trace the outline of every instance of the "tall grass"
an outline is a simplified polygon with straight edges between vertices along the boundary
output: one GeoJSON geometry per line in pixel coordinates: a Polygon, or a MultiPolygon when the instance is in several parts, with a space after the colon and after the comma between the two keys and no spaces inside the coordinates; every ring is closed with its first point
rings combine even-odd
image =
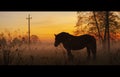
{"type": "MultiPolygon", "coordinates": [[[[11,44],[4,47],[1,46],[0,49],[0,64],[3,65],[119,65],[120,63],[120,50],[119,45],[120,47],[120,41],[116,42],[112,42],[111,45],[111,51],[108,55],[108,52],[103,49],[102,50],[102,46],[98,43],[97,44],[97,57],[96,61],[91,60],[87,60],[86,58],[87,56],[87,52],[86,48],[80,50],[72,51],[72,53],[74,56],[73,63],[70,63],[68,60],[67,54],[65,49],[64,49],[62,45],[61,45],[56,48],[54,46],[54,41],[52,41],[48,43],[47,41],[43,41],[42,43],[34,43],[30,45],[30,49],[29,50],[28,45],[23,43],[23,44],[12,46],[11,44]]],[[[91,55],[92,57],[92,54],[91,55]]]]}

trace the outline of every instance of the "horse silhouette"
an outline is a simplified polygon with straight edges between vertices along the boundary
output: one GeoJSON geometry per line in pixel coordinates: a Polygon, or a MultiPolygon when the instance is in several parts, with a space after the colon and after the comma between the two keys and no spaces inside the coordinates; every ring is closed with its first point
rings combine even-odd
{"type": "Polygon", "coordinates": [[[87,52],[88,54],[87,59],[90,59],[90,53],[94,54],[93,55],[93,59],[96,59],[96,39],[92,36],[88,34],[86,34],[79,36],[74,36],[70,34],[65,32],[62,32],[56,35],[55,33],[55,39],[54,46],[57,47],[61,42],[63,45],[63,46],[67,51],[68,58],[71,60],[72,58],[73,60],[73,54],[72,56],[71,50],[78,50],[82,49],[86,47],[87,48],[87,52]]]}

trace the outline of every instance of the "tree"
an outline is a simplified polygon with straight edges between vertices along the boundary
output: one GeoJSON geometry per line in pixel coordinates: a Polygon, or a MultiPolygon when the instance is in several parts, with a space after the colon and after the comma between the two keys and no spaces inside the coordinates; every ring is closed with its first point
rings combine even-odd
{"type": "Polygon", "coordinates": [[[5,38],[3,33],[1,33],[0,36],[0,47],[3,48],[7,45],[7,40],[5,38]]]}
{"type": "Polygon", "coordinates": [[[101,39],[102,42],[103,40],[103,39],[101,35],[98,22],[96,16],[95,11],[93,11],[93,16],[95,21],[95,25],[96,25],[98,31],[99,39],[101,39]]]}
{"type": "MultiPolygon", "coordinates": [[[[120,25],[118,20],[119,20],[118,14],[117,16],[115,13],[116,12],[108,11],[110,12],[106,11],[96,11],[98,12],[92,11],[94,12],[89,12],[88,17],[87,15],[88,18],[87,19],[89,20],[87,26],[89,26],[88,34],[89,33],[95,35],[97,37],[102,40],[103,47],[105,47],[105,44],[108,43],[108,48],[110,48],[110,40],[111,36],[109,35],[114,34],[115,34],[120,31],[117,30],[120,30],[120,25]]],[[[83,15],[81,14],[81,16],[85,16],[83,15]]],[[[80,17],[83,18],[84,20],[84,17],[80,17]]],[[[78,21],[79,23],[80,18],[78,21]]],[[[82,23],[84,23],[83,21],[82,23]]]]}
{"type": "Polygon", "coordinates": [[[32,43],[39,43],[40,41],[39,37],[36,35],[31,35],[31,40],[30,38],[31,42],[32,43]]]}
{"type": "Polygon", "coordinates": [[[12,40],[11,44],[14,46],[19,45],[19,46],[23,44],[22,43],[21,39],[20,39],[16,37],[12,40]]]}
{"type": "Polygon", "coordinates": [[[87,33],[87,29],[89,27],[87,26],[89,19],[88,20],[89,12],[81,12],[83,11],[79,12],[78,10],[77,14],[77,18],[78,20],[75,26],[76,30],[75,28],[74,34],[76,35],[83,34],[87,33]],[[87,16],[87,14],[88,14],[88,15],[87,16]]]}
{"type": "Polygon", "coordinates": [[[106,35],[104,39],[105,39],[105,41],[107,44],[108,48],[107,48],[110,53],[110,38],[109,25],[109,11],[106,11],[106,19],[105,32],[106,34],[104,35],[106,35]],[[106,40],[107,38],[107,42],[106,40]]]}

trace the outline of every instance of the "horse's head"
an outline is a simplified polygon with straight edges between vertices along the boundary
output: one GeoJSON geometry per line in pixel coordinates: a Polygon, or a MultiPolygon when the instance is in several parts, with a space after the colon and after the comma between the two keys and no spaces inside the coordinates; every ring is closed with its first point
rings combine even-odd
{"type": "Polygon", "coordinates": [[[60,39],[59,35],[54,34],[55,38],[55,41],[54,46],[56,47],[61,43],[61,39],[60,39]]]}
{"type": "Polygon", "coordinates": [[[55,34],[54,33],[55,39],[54,47],[55,46],[56,47],[61,43],[62,43],[66,40],[67,40],[68,37],[69,39],[69,34],[65,32],[61,32],[61,33],[57,35],[55,34]]]}

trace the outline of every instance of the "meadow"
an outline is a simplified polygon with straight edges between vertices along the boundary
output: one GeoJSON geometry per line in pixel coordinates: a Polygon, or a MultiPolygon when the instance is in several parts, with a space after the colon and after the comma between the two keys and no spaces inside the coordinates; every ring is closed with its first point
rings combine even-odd
{"type": "MultiPolygon", "coordinates": [[[[63,48],[62,44],[57,47],[58,48],[54,47],[54,41],[50,41],[52,42],[47,42],[35,43],[30,45],[30,49],[28,46],[28,44],[15,45],[14,47],[5,47],[3,50],[1,47],[0,52],[0,65],[119,65],[120,63],[120,50],[119,45],[120,47],[120,43],[119,41],[117,42],[112,42],[111,45],[111,52],[104,51],[106,50],[101,48],[103,47],[97,42],[97,59],[95,61],[91,59],[92,60],[88,60],[86,59],[87,55],[87,51],[86,48],[85,48],[81,50],[72,51],[73,55],[74,55],[74,59],[73,63],[70,63],[68,60],[67,54],[65,49],[63,48]]],[[[92,57],[92,54],[91,55],[92,57]]]]}

